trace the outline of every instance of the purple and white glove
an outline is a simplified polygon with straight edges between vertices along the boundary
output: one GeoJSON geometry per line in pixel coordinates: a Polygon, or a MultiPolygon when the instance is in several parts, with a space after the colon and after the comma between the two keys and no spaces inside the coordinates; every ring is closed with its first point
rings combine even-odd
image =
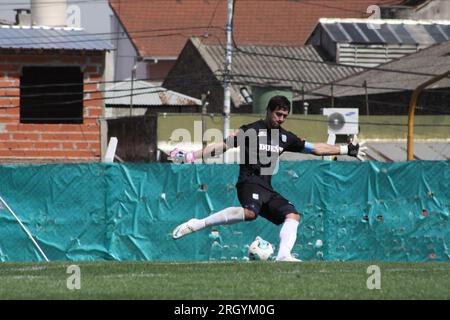
{"type": "Polygon", "coordinates": [[[189,152],[179,149],[176,148],[170,152],[170,157],[174,163],[191,163],[195,162],[195,156],[193,152],[189,152]]]}

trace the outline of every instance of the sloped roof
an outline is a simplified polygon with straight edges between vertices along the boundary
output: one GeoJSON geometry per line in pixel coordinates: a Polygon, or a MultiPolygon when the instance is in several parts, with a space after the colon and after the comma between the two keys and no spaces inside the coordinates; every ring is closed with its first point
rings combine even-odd
{"type": "MultiPolygon", "coordinates": [[[[320,53],[314,46],[296,47],[256,46],[239,46],[240,51],[235,51],[233,55],[232,70],[232,84],[231,95],[234,105],[239,105],[244,102],[239,90],[243,85],[247,85],[247,89],[250,89],[249,85],[272,85],[293,87],[294,92],[294,99],[300,96],[302,89],[309,90],[331,81],[343,78],[362,71],[358,68],[349,66],[338,66],[326,63],[320,53]]],[[[224,48],[220,45],[204,44],[197,38],[192,38],[191,40],[211,70],[219,80],[223,81],[223,64],[225,57],[224,48]]]]}
{"type": "MultiPolygon", "coordinates": [[[[363,84],[366,80],[368,94],[375,94],[399,91],[413,90],[421,84],[431,79],[434,75],[438,75],[450,70],[450,41],[435,45],[404,57],[399,58],[395,60],[379,66],[371,70],[365,71],[360,73],[335,82],[334,89],[334,97],[362,95],[366,94],[363,84]]],[[[431,86],[427,89],[440,88],[450,88],[450,78],[447,77],[431,86]]],[[[325,95],[329,95],[330,89],[328,85],[312,91],[313,93],[325,95]]]]}
{"type": "Polygon", "coordinates": [[[111,86],[106,90],[105,97],[105,103],[108,105],[130,105],[131,103],[135,106],[160,106],[164,105],[171,106],[184,106],[201,105],[201,101],[197,99],[169,90],[159,86],[155,86],[145,81],[137,80],[134,81],[129,80],[117,83],[111,86]],[[133,96],[133,100],[131,100],[131,96],[133,96]]]}
{"type": "Polygon", "coordinates": [[[450,21],[437,21],[425,20],[421,21],[389,19],[381,20],[353,19],[325,19],[320,19],[315,31],[319,29],[324,31],[332,41],[340,43],[375,44],[392,44],[429,45],[444,42],[450,40],[450,21]]]}
{"type": "Polygon", "coordinates": [[[13,26],[0,26],[0,48],[5,49],[53,49],[76,50],[87,50],[102,51],[114,49],[112,45],[101,39],[96,35],[92,35],[80,29],[70,28],[33,27],[13,26]]]}
{"type": "MultiPolygon", "coordinates": [[[[216,43],[224,41],[227,9],[227,1],[217,0],[190,0],[186,1],[168,0],[109,0],[111,7],[118,17],[142,57],[176,58],[180,52],[188,38],[207,34],[210,41],[216,43]]],[[[363,18],[369,16],[367,12],[368,7],[375,4],[392,4],[403,2],[399,0],[338,0],[291,1],[279,0],[267,1],[253,0],[235,1],[234,14],[234,39],[240,45],[302,46],[316,25],[320,17],[346,17],[363,18]]]]}

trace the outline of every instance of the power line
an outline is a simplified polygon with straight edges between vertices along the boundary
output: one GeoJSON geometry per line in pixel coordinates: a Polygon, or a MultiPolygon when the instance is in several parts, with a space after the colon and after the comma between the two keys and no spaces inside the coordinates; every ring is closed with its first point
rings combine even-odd
{"type": "MultiPolygon", "coordinates": [[[[102,81],[83,83],[63,83],[25,86],[5,87],[0,87],[0,89],[36,89],[61,87],[62,89],[73,86],[78,87],[91,84],[99,85],[100,84],[113,84],[131,82],[137,80],[126,79],[128,80],[116,81],[102,81]]],[[[110,87],[103,90],[99,89],[83,91],[77,93],[65,91],[61,91],[57,93],[48,93],[28,94],[16,95],[18,94],[6,95],[3,97],[10,98],[23,97],[21,98],[32,97],[59,96],[79,94],[83,94],[85,95],[98,93],[119,92],[129,91],[129,89],[114,89],[110,87]]],[[[211,82],[207,80],[193,83],[191,79],[191,75],[180,75],[176,77],[172,77],[172,85],[179,86],[183,86],[189,84],[189,86],[198,86],[212,84],[211,82]]],[[[297,79],[293,79],[257,76],[253,75],[239,74],[240,78],[257,78],[266,80],[287,81],[291,82],[300,81],[297,79]]],[[[373,99],[369,99],[369,102],[374,103],[381,103],[387,105],[402,107],[406,107],[406,105],[383,101],[378,101],[373,99]]],[[[315,95],[323,99],[327,99],[331,97],[330,95],[315,93],[309,93],[309,95],[315,95]]],[[[242,82],[233,80],[232,83],[235,85],[248,85],[253,83],[250,81],[242,82]]],[[[347,97],[333,97],[336,99],[343,99],[352,100],[360,102],[358,98],[351,98],[347,97]]],[[[136,88],[135,91],[148,90],[157,90],[158,86],[151,88],[136,88]]],[[[320,82],[312,81],[315,85],[320,85],[325,84],[320,82]]],[[[298,94],[303,94],[304,92],[297,90],[292,90],[298,94]]],[[[210,75],[209,73],[197,74],[196,75],[205,76],[210,75]]],[[[405,91],[409,89],[401,88],[397,88],[395,89],[405,91]]],[[[372,87],[375,89],[382,89],[382,87],[372,87]]],[[[150,79],[137,79],[143,81],[150,79]]],[[[345,85],[351,87],[356,87],[353,85],[345,85]]],[[[429,89],[431,92],[437,89],[429,89]]],[[[308,83],[308,81],[303,80],[304,83],[308,83]]],[[[152,93],[148,91],[143,94],[152,93]]],[[[383,88],[386,89],[393,89],[391,88],[383,88]]],[[[430,108],[426,108],[425,109],[430,110],[430,108]]],[[[109,99],[115,98],[114,96],[109,99]]]]}
{"type": "MultiPolygon", "coordinates": [[[[393,73],[417,75],[422,76],[435,76],[435,74],[416,72],[412,71],[389,69],[377,67],[351,66],[334,62],[313,60],[289,56],[284,56],[264,53],[250,52],[239,47],[233,39],[235,49],[238,52],[249,55],[270,57],[318,64],[322,64],[345,68],[357,68],[363,70],[374,70],[393,73]]],[[[78,35],[63,35],[59,38],[69,37],[72,39],[67,41],[31,42],[30,45],[39,44],[43,45],[48,44],[56,44],[88,42],[101,40],[108,41],[124,40],[129,39],[127,36],[119,36],[122,32],[112,32],[108,33],[98,33],[78,35]],[[90,39],[73,40],[74,37],[94,37],[90,39]],[[118,37],[100,38],[100,36],[108,37],[113,35],[118,35],[118,37]]],[[[178,31],[186,30],[205,29],[208,33],[211,28],[223,31],[225,28],[218,26],[211,26],[212,21],[218,7],[217,5],[208,26],[198,26],[174,28],[154,29],[144,30],[128,31],[128,34],[133,34],[157,32],[178,31]]],[[[188,35],[181,33],[165,33],[167,34],[145,35],[139,35],[132,37],[132,39],[153,38],[163,37],[180,36],[187,38],[194,35],[188,35]]],[[[27,36],[19,38],[15,37],[7,37],[3,39],[13,40],[18,39],[40,39],[44,37],[27,36]]]]}

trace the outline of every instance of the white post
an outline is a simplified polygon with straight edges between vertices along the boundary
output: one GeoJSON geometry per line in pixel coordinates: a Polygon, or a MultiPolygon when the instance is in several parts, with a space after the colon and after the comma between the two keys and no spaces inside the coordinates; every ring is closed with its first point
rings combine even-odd
{"type": "MultiPolygon", "coordinates": [[[[332,133],[331,132],[328,136],[327,144],[331,145],[335,145],[336,139],[336,135],[332,133]]],[[[330,161],[334,158],[331,156],[325,156],[323,157],[324,159],[322,160],[326,160],[330,161]]]]}
{"type": "Polygon", "coordinates": [[[115,137],[111,137],[110,141],[109,141],[105,156],[104,162],[110,162],[108,163],[114,162],[115,155],[118,142],[118,139],[115,137]]]}
{"type": "MultiPolygon", "coordinates": [[[[233,48],[232,45],[232,35],[233,5],[233,0],[227,0],[227,13],[226,36],[227,40],[226,49],[225,72],[224,77],[224,106],[223,110],[224,116],[224,127],[223,134],[225,139],[229,136],[230,126],[230,120],[231,98],[231,69],[233,48]]],[[[224,163],[227,162],[228,158],[226,151],[223,156],[224,163]]]]}
{"type": "Polygon", "coordinates": [[[21,221],[14,212],[3,199],[4,198],[0,197],[0,201],[5,208],[10,212],[25,232],[29,238],[33,243],[36,247],[40,253],[44,258],[46,262],[49,262],[49,260],[43,251],[33,237],[29,231],[23,224],[21,221]]]}

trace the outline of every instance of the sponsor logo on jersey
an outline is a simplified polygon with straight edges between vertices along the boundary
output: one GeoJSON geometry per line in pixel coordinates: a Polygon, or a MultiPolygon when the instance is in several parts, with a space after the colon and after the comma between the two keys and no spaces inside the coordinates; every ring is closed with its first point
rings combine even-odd
{"type": "Polygon", "coordinates": [[[283,134],[282,135],[282,142],[287,142],[287,136],[283,134]]]}
{"type": "Polygon", "coordinates": [[[259,144],[259,150],[262,151],[268,151],[276,153],[279,153],[283,152],[283,147],[281,147],[277,145],[271,145],[263,144],[259,144]]]}

